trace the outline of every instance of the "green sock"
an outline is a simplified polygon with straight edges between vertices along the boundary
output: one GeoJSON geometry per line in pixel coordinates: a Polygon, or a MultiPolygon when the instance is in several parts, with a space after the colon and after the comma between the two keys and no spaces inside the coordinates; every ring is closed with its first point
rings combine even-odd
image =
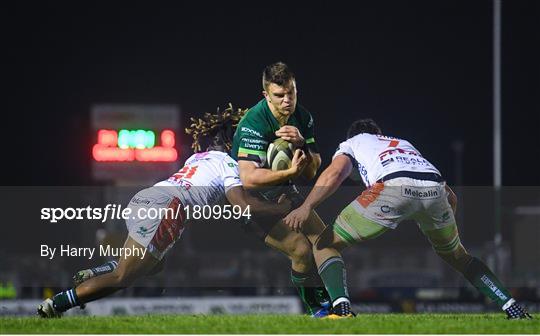
{"type": "Polygon", "coordinates": [[[492,300],[502,309],[504,305],[512,299],[512,298],[508,290],[504,287],[500,281],[489,269],[484,263],[475,257],[472,257],[463,274],[466,279],[483,294],[490,298],[492,300]]]}
{"type": "MultiPolygon", "coordinates": [[[[313,287],[314,294],[317,300],[320,304],[322,306],[323,304],[330,305],[332,301],[326,288],[325,288],[323,284],[322,286],[313,287]]],[[[317,276],[320,280],[320,277],[317,273],[317,276]]]]}
{"type": "Polygon", "coordinates": [[[57,294],[52,298],[53,302],[53,306],[56,310],[60,312],[64,312],[69,309],[80,304],[76,293],[74,289],[71,289],[57,294]]]}
{"type": "Polygon", "coordinates": [[[341,257],[331,257],[321,264],[318,271],[324,283],[332,302],[339,298],[348,298],[348,294],[346,280],[346,272],[343,261],[341,257]]]}
{"type": "Polygon", "coordinates": [[[320,294],[320,287],[313,287],[314,282],[314,278],[313,274],[305,273],[301,273],[291,269],[291,279],[293,284],[296,288],[303,304],[308,314],[312,314],[322,307],[318,298],[323,295],[320,294]]]}
{"type": "Polygon", "coordinates": [[[316,302],[318,302],[320,307],[324,303],[329,304],[331,303],[331,299],[327,290],[321,278],[316,269],[314,269],[309,275],[306,291],[310,294],[307,295],[315,297],[316,302]]]}

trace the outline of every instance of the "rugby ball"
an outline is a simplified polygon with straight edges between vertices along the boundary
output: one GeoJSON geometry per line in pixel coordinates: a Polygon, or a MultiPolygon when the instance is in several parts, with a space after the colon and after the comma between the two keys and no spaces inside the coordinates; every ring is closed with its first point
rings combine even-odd
{"type": "Polygon", "coordinates": [[[294,153],[294,148],[291,142],[279,138],[269,145],[267,152],[267,168],[275,171],[287,169],[291,167],[291,164],[294,153]]]}

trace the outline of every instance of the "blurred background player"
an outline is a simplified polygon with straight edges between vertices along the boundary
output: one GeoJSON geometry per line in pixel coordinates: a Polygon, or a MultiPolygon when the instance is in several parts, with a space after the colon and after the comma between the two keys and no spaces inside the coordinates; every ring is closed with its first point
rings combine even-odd
{"type": "MultiPolygon", "coordinates": [[[[297,103],[297,93],[295,76],[285,63],[277,62],[266,67],[262,73],[263,98],[247,112],[238,125],[233,141],[232,157],[238,161],[240,177],[245,189],[257,189],[259,196],[269,200],[276,200],[284,190],[293,203],[302,203],[301,197],[291,180],[301,176],[307,179],[313,179],[322,162],[314,138],[314,122],[310,113],[302,106],[297,103]],[[295,149],[292,165],[289,169],[276,171],[266,168],[266,157],[269,144],[278,138],[291,142],[295,149]]],[[[341,316],[352,316],[345,280],[345,270],[344,263],[338,251],[332,248],[317,251],[313,254],[312,244],[326,226],[315,212],[311,210],[308,222],[302,233],[291,231],[282,221],[276,222],[267,221],[263,222],[247,221],[246,229],[254,233],[269,246],[287,255],[291,261],[291,279],[299,294],[307,311],[318,318],[328,313],[321,301],[328,297],[341,316]],[[315,266],[314,257],[319,267],[315,266]]]]}
{"type": "Polygon", "coordinates": [[[332,246],[340,250],[353,244],[377,237],[389,229],[394,229],[401,221],[409,219],[415,220],[432,245],[437,254],[464,277],[483,294],[495,302],[507,315],[509,319],[532,318],[513,298],[499,280],[482,261],[468,253],[461,243],[454,215],[456,210],[457,199],[454,193],[446,184],[439,171],[414,148],[412,144],[405,140],[382,135],[381,128],[371,119],[362,119],[352,124],[348,131],[346,141],[342,142],[334,155],[332,163],[323,172],[303,204],[287,216],[284,221],[294,230],[301,228],[309,217],[310,212],[324,200],[333,194],[341,184],[351,173],[353,166],[357,168],[367,189],[344,209],[337,218],[333,230],[326,230],[317,243],[317,247],[332,246]]]}
{"type": "Polygon", "coordinates": [[[280,204],[265,202],[250,196],[244,191],[239,177],[237,164],[225,151],[230,149],[234,128],[245,111],[240,109],[235,112],[231,106],[222,113],[205,114],[204,118],[196,120],[186,131],[193,136],[193,147],[197,153],[187,159],[182,169],[165,181],[160,182],[151,187],[138,192],[131,200],[128,207],[132,210],[131,214],[138,214],[140,208],[155,208],[162,218],[130,218],[126,220],[128,234],[124,248],[146,248],[148,253],[142,258],[138,256],[122,257],[117,261],[109,262],[99,267],[78,272],[74,278],[76,287],[59,293],[41,303],[37,310],[41,317],[59,317],[66,310],[106,296],[129,286],[139,277],[155,273],[161,269],[161,259],[180,237],[186,224],[184,207],[198,205],[213,205],[224,197],[233,205],[237,205],[246,210],[248,204],[253,215],[273,216],[278,220],[291,208],[290,202],[283,200],[280,204]],[[212,138],[212,144],[206,152],[201,152],[201,140],[208,137],[212,138]],[[158,209],[172,209],[164,213],[158,209]]]}

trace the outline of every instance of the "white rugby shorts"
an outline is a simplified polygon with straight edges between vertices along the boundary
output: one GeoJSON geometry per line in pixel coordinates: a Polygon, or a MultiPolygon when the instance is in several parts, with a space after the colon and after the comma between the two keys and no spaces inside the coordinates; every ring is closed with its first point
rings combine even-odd
{"type": "Polygon", "coordinates": [[[445,182],[418,180],[406,177],[400,177],[376,184],[366,190],[355,200],[351,204],[361,216],[393,230],[401,222],[409,219],[416,221],[422,231],[438,229],[455,223],[454,215],[448,200],[448,193],[445,188],[445,182]]]}
{"type": "Polygon", "coordinates": [[[162,188],[154,186],[140,191],[130,200],[128,207],[131,211],[130,217],[126,220],[126,224],[130,237],[147,249],[156,258],[160,260],[180,237],[184,229],[185,214],[182,203],[179,198],[165,192],[162,188]]]}

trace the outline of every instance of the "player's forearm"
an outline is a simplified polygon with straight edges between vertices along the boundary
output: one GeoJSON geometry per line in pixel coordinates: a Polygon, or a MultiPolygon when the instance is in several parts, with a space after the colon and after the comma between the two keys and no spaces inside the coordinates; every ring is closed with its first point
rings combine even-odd
{"type": "Polygon", "coordinates": [[[303,204],[311,209],[314,209],[327,198],[333,194],[339,187],[343,181],[346,177],[340,172],[336,170],[332,170],[326,169],[321,175],[310,193],[303,204]]]}
{"type": "Polygon", "coordinates": [[[255,216],[262,216],[266,217],[271,216],[275,216],[279,218],[283,217],[287,212],[291,210],[291,202],[288,200],[283,200],[278,203],[263,201],[251,195],[242,187],[236,187],[229,190],[226,194],[227,199],[231,205],[238,206],[241,208],[243,214],[249,207],[249,213],[255,216]]]}
{"type": "Polygon", "coordinates": [[[250,207],[250,211],[252,215],[259,216],[273,216],[282,217],[286,215],[291,209],[290,202],[275,203],[263,201],[255,197],[251,196],[247,196],[246,201],[250,207]]]}
{"type": "Polygon", "coordinates": [[[261,187],[272,186],[284,183],[290,179],[294,176],[294,171],[291,169],[277,171],[273,171],[269,169],[261,168],[256,168],[244,173],[241,172],[240,176],[244,187],[249,189],[261,187]]]}

